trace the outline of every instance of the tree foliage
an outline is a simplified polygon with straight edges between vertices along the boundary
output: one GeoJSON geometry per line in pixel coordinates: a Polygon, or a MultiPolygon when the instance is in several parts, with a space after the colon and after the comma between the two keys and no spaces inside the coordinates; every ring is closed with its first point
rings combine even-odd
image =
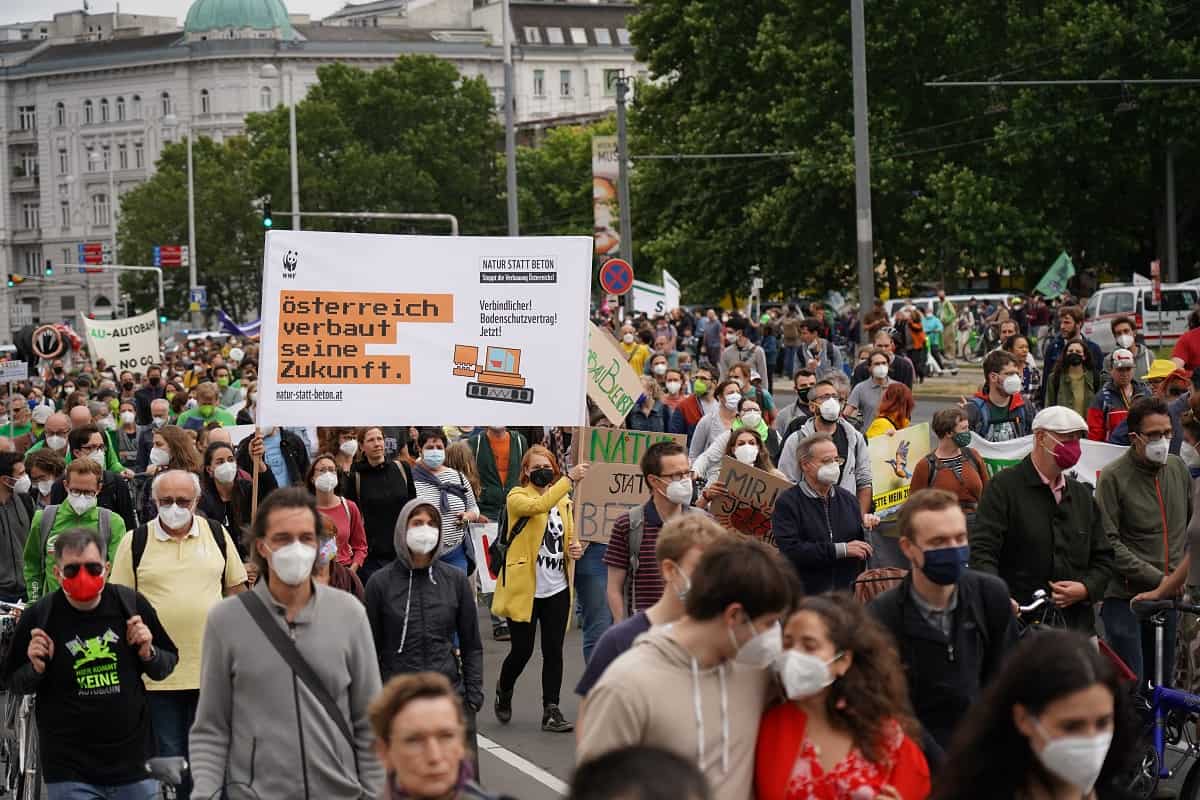
{"type": "MultiPolygon", "coordinates": [[[[1095,86],[1012,89],[943,89],[923,85],[944,76],[961,80],[1179,77],[1197,75],[1200,15],[1182,0],[1043,0],[1037,3],[975,4],[882,0],[867,4],[867,47],[875,255],[893,284],[958,279],[1006,270],[1030,287],[1060,249],[1068,249],[1083,269],[1146,272],[1146,261],[1163,253],[1163,162],[1168,142],[1176,146],[1181,254],[1184,274],[1200,255],[1187,233],[1195,230],[1197,151],[1193,134],[1199,113],[1196,89],[1095,86]]],[[[632,25],[639,58],[650,66],[654,82],[639,87],[632,119],[635,153],[786,153],[769,159],[638,161],[633,200],[638,263],[664,266],[708,299],[747,286],[747,266],[760,263],[768,285],[787,290],[844,287],[854,279],[855,213],[849,4],[839,0],[749,0],[734,5],[713,0],[659,0],[643,4],[632,25]]]]}
{"type": "MultiPolygon", "coordinates": [[[[251,167],[246,139],[238,137],[219,144],[202,137],[193,144],[196,242],[199,283],[207,287],[209,306],[226,310],[237,319],[252,314],[258,306],[261,293],[261,272],[263,236],[260,220],[251,207],[257,195],[250,175],[251,167]]],[[[118,236],[120,264],[150,264],[154,245],[188,244],[187,204],[186,144],[181,142],[165,146],[152,179],[123,195],[118,236]]],[[[173,318],[183,318],[187,309],[189,268],[164,268],[165,309],[159,311],[173,318]]],[[[157,306],[157,281],[149,273],[127,273],[122,276],[122,287],[140,309],[157,306]]]]}

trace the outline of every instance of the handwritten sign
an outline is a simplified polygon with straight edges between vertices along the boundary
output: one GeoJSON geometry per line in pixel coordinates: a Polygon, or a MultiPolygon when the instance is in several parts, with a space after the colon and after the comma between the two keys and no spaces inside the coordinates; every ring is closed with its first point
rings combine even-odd
{"type": "Polygon", "coordinates": [[[589,347],[587,369],[587,396],[597,405],[612,424],[621,426],[643,391],[640,380],[615,342],[608,334],[593,323],[589,323],[589,347]]]}
{"type": "Polygon", "coordinates": [[[774,541],[771,526],[771,518],[777,498],[780,494],[793,486],[789,481],[726,456],[722,461],[720,471],[720,480],[725,486],[727,495],[714,500],[709,509],[713,516],[726,527],[770,543],[774,541]]]}
{"type": "Polygon", "coordinates": [[[587,477],[575,487],[576,527],[581,541],[607,543],[615,520],[630,508],[648,501],[651,492],[641,472],[640,462],[647,449],[658,442],[671,441],[686,447],[686,437],[682,435],[634,431],[612,428],[580,428],[576,432],[574,463],[586,462],[591,464],[587,477]]]}

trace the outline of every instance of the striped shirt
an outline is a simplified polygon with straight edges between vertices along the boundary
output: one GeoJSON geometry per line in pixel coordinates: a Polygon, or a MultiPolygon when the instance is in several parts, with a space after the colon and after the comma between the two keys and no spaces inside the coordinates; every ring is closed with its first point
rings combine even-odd
{"type": "MultiPolygon", "coordinates": [[[[658,533],[664,525],[652,500],[644,505],[643,532],[639,550],[639,562],[637,572],[631,576],[627,576],[627,582],[632,584],[632,601],[629,611],[631,615],[648,608],[660,599],[664,589],[664,581],[657,562],[655,553],[658,533]]],[[[612,568],[629,570],[629,514],[624,512],[615,520],[604,559],[605,565],[612,568]]],[[[630,595],[627,590],[627,602],[630,595]]]]}
{"type": "Polygon", "coordinates": [[[446,468],[434,474],[442,485],[465,489],[466,502],[453,492],[445,493],[449,510],[441,510],[441,490],[427,481],[420,471],[414,470],[414,481],[417,498],[427,501],[440,511],[442,539],[438,555],[442,555],[458,547],[462,542],[466,528],[459,524],[459,515],[466,511],[477,511],[477,502],[470,485],[459,471],[450,468],[446,468]]]}

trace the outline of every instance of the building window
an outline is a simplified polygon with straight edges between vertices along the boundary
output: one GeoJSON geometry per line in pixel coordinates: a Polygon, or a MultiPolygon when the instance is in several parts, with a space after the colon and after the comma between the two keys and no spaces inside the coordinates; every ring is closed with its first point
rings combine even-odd
{"type": "Polygon", "coordinates": [[[76,255],[73,253],[72,248],[64,247],[62,250],[62,264],[70,264],[76,262],[76,255]]]}
{"type": "Polygon", "coordinates": [[[274,107],[273,102],[272,91],[270,87],[263,86],[260,90],[260,110],[265,111],[269,111],[274,107]]]}
{"type": "Polygon", "coordinates": [[[92,197],[92,224],[98,226],[107,226],[110,221],[110,207],[108,194],[97,194],[92,197]]]}
{"type": "Polygon", "coordinates": [[[526,26],[524,29],[524,39],[527,44],[540,44],[541,40],[540,29],[532,26],[526,26]]]}
{"type": "Polygon", "coordinates": [[[161,95],[161,103],[162,115],[165,116],[171,114],[173,106],[170,93],[165,91],[161,95]]]}
{"type": "Polygon", "coordinates": [[[564,44],[564,39],[563,30],[558,27],[548,27],[546,31],[548,43],[554,45],[560,45],[564,44]]]}
{"type": "Polygon", "coordinates": [[[18,119],[19,129],[25,131],[36,130],[36,106],[23,106],[18,108],[18,119]]]}
{"type": "Polygon", "coordinates": [[[85,168],[87,172],[92,172],[95,170],[96,162],[95,150],[90,146],[84,149],[86,154],[85,161],[86,166],[85,168]]]}
{"type": "Polygon", "coordinates": [[[604,96],[616,96],[617,82],[621,74],[621,70],[617,69],[606,69],[603,71],[604,85],[604,96]]]}
{"type": "Polygon", "coordinates": [[[71,294],[60,295],[61,309],[63,313],[71,312],[73,313],[76,309],[75,296],[71,294]]]}
{"type": "Polygon", "coordinates": [[[106,123],[110,121],[110,108],[108,98],[103,98],[100,102],[100,119],[102,123],[106,123]]]}
{"type": "Polygon", "coordinates": [[[202,89],[200,93],[200,114],[211,114],[211,102],[209,93],[207,89],[202,89]]]}
{"type": "Polygon", "coordinates": [[[578,28],[574,27],[569,30],[573,44],[580,45],[588,45],[588,40],[585,28],[578,28]]]}
{"type": "Polygon", "coordinates": [[[90,99],[84,101],[83,107],[84,111],[84,124],[92,124],[94,121],[94,111],[92,102],[90,99]]]}
{"type": "Polygon", "coordinates": [[[22,215],[23,227],[26,229],[36,229],[40,227],[39,212],[39,205],[36,203],[22,203],[22,215]]]}
{"type": "Polygon", "coordinates": [[[125,99],[119,96],[116,100],[116,117],[118,121],[126,121],[126,108],[125,99]]]}
{"type": "Polygon", "coordinates": [[[42,264],[41,251],[37,249],[33,249],[24,251],[24,262],[25,274],[29,276],[39,276],[43,274],[42,269],[42,264]]]}
{"type": "Polygon", "coordinates": [[[21,152],[21,160],[20,169],[24,177],[36,177],[38,174],[38,162],[36,152],[29,151],[21,152]]]}
{"type": "Polygon", "coordinates": [[[573,95],[572,82],[572,72],[569,70],[560,70],[560,97],[570,97],[573,95]]]}
{"type": "Polygon", "coordinates": [[[609,29],[605,28],[594,28],[593,31],[597,45],[611,45],[611,35],[609,29]]]}
{"type": "Polygon", "coordinates": [[[535,69],[533,72],[533,95],[536,97],[545,97],[545,71],[541,69],[535,69]]]}
{"type": "Polygon", "coordinates": [[[144,148],[143,143],[137,141],[134,145],[134,162],[135,168],[140,169],[144,168],[144,148]]]}
{"type": "MultiPolygon", "coordinates": [[[[70,202],[67,200],[60,200],[60,226],[64,229],[69,229],[71,225],[70,212],[70,202]]],[[[64,261],[73,260],[68,257],[70,253],[69,249],[64,248],[64,261]]]]}
{"type": "Polygon", "coordinates": [[[128,152],[127,145],[121,144],[117,146],[118,158],[118,169],[125,170],[129,169],[128,152]]]}
{"type": "Polygon", "coordinates": [[[623,46],[627,46],[631,43],[629,30],[624,28],[618,28],[616,29],[618,43],[623,46]]]}
{"type": "Polygon", "coordinates": [[[112,164],[110,146],[104,145],[101,149],[101,167],[103,171],[109,171],[112,164]]]}
{"type": "Polygon", "coordinates": [[[62,127],[66,125],[66,115],[65,104],[60,101],[56,105],[56,123],[58,127],[62,127]]]}
{"type": "Polygon", "coordinates": [[[70,173],[69,152],[65,148],[60,148],[58,151],[58,162],[59,174],[65,175],[70,173]]]}
{"type": "Polygon", "coordinates": [[[132,117],[135,119],[140,119],[142,112],[140,95],[136,94],[132,96],[132,117]]]}

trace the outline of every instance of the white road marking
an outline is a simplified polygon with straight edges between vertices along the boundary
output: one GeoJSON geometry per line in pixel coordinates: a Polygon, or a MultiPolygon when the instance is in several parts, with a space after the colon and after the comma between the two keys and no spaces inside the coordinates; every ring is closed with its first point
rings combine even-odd
{"type": "Polygon", "coordinates": [[[494,741],[482,735],[477,735],[477,743],[481,750],[485,751],[511,766],[517,770],[560,795],[564,796],[568,795],[569,785],[552,774],[494,741]]]}

